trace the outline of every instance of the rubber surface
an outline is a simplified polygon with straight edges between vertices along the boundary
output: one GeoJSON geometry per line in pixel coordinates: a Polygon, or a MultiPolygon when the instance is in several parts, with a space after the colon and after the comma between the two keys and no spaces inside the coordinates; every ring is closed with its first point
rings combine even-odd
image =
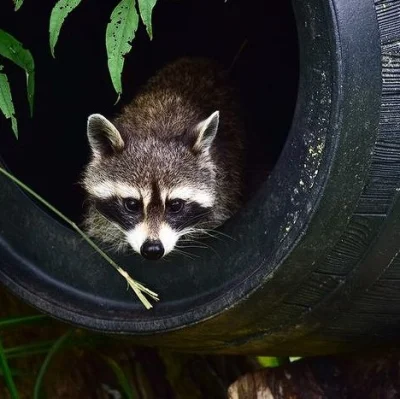
{"type": "Polygon", "coordinates": [[[136,334],[135,341],[142,344],[166,346],[188,351],[290,355],[333,353],[397,338],[400,319],[400,123],[400,65],[398,60],[400,35],[400,3],[396,1],[348,0],[294,0],[301,55],[299,94],[291,131],[277,165],[254,199],[222,230],[233,238],[224,240],[216,247],[218,255],[211,252],[194,260],[177,258],[170,263],[149,267],[147,263],[129,258],[117,259],[139,280],[160,294],[161,302],[151,311],[146,311],[125,288],[125,282],[72,232],[47,215],[5,178],[0,177],[0,280],[15,293],[43,311],[63,320],[103,332],[136,334]]]}

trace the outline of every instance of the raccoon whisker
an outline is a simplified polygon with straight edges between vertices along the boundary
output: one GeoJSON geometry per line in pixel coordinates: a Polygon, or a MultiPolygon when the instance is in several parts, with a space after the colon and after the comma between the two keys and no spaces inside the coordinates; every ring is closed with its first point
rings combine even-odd
{"type": "Polygon", "coordinates": [[[206,248],[210,250],[220,259],[221,259],[221,256],[220,255],[214,247],[207,245],[206,248]]]}
{"type": "Polygon", "coordinates": [[[129,246],[128,242],[126,241],[125,234],[124,230],[119,226],[97,210],[95,210],[95,215],[93,219],[93,223],[90,227],[89,234],[91,231],[93,236],[98,236],[97,232],[101,230],[102,235],[99,237],[103,243],[110,244],[107,250],[111,250],[115,252],[121,252],[129,246]],[[103,222],[105,221],[109,222],[106,224],[103,222]]]}
{"type": "Polygon", "coordinates": [[[181,227],[181,230],[192,229],[198,229],[203,227],[203,228],[209,229],[210,222],[207,220],[200,220],[196,222],[195,221],[196,218],[192,218],[188,220],[186,224],[181,227]]]}
{"type": "MultiPolygon", "coordinates": [[[[110,238],[113,240],[119,237],[121,237],[120,236],[119,232],[109,227],[107,229],[101,237],[101,239],[103,242],[112,241],[108,239],[110,238]]],[[[97,236],[97,234],[95,234],[96,230],[96,228],[102,227],[104,230],[104,226],[102,225],[97,225],[99,226],[93,225],[94,229],[91,231],[89,231],[90,234],[94,236],[97,236]]]]}
{"type": "Polygon", "coordinates": [[[108,241],[108,246],[107,248],[116,252],[121,252],[124,248],[128,246],[128,244],[126,240],[121,240],[119,236],[117,237],[113,237],[112,240],[108,241]]]}
{"type": "Polygon", "coordinates": [[[92,234],[93,237],[96,238],[100,238],[100,241],[104,244],[109,244],[107,245],[118,247],[119,245],[120,244],[116,244],[120,241],[121,238],[120,235],[117,235],[113,233],[110,231],[106,232],[105,232],[103,236],[99,237],[96,235],[92,234]]]}
{"type": "MultiPolygon", "coordinates": [[[[107,251],[118,252],[116,253],[121,252],[127,247],[127,243],[123,242],[121,242],[120,237],[113,237],[109,234],[106,236],[99,237],[97,236],[95,237],[92,235],[93,238],[97,238],[101,243],[101,247],[104,251],[109,252],[107,251]]],[[[97,254],[94,251],[92,255],[97,254]]]]}
{"type": "Polygon", "coordinates": [[[116,228],[121,231],[121,232],[125,234],[125,232],[119,225],[114,222],[109,218],[100,212],[96,209],[96,212],[97,214],[105,219],[116,228]]]}
{"type": "MultiPolygon", "coordinates": [[[[209,231],[209,230],[198,227],[195,228],[194,234],[197,236],[205,236],[203,235],[211,236],[213,238],[218,238],[211,234],[211,232],[212,230],[209,231]]],[[[190,236],[190,233],[189,234],[190,236]]]]}
{"type": "MultiPolygon", "coordinates": [[[[203,219],[208,216],[212,214],[212,211],[207,211],[209,212],[205,212],[191,218],[190,221],[193,221],[197,219],[203,219]]],[[[207,221],[204,223],[208,223],[207,221]]]]}
{"type": "MultiPolygon", "coordinates": [[[[110,252],[108,251],[117,252],[121,252],[121,248],[119,248],[119,246],[112,243],[109,243],[109,245],[104,245],[104,242],[102,246],[101,244],[101,249],[105,252],[110,252]]],[[[91,252],[88,256],[88,258],[90,258],[98,254],[98,252],[96,251],[91,251],[91,252]]]]}
{"type": "Polygon", "coordinates": [[[199,257],[193,254],[190,254],[187,252],[177,248],[176,246],[172,251],[174,253],[176,253],[186,257],[192,260],[194,260],[194,259],[199,257]]]}
{"type": "Polygon", "coordinates": [[[222,234],[223,235],[219,235],[213,230],[203,230],[200,232],[204,235],[220,241],[224,241],[225,238],[228,238],[234,240],[232,237],[222,234]]]}
{"type": "Polygon", "coordinates": [[[195,239],[203,237],[201,236],[203,235],[199,232],[197,231],[193,231],[184,234],[180,234],[179,237],[179,241],[181,242],[188,241],[193,242],[195,239]]]}
{"type": "Polygon", "coordinates": [[[198,240],[191,239],[190,242],[201,245],[203,245],[207,248],[214,250],[215,250],[214,247],[201,241],[196,241],[198,240]]]}
{"type": "MultiPolygon", "coordinates": [[[[193,238],[187,236],[183,236],[185,237],[180,238],[178,242],[178,243],[189,242],[195,242],[197,241],[193,238]]],[[[198,242],[200,242],[199,240],[198,242]]]]}
{"type": "Polygon", "coordinates": [[[229,235],[220,231],[216,230],[210,230],[206,232],[209,233],[216,233],[214,234],[219,235],[225,238],[227,238],[234,241],[238,241],[236,239],[229,235]]]}
{"type": "MultiPolygon", "coordinates": [[[[200,219],[205,217],[212,213],[210,211],[194,216],[186,221],[186,223],[181,227],[184,229],[185,229],[192,226],[197,219],[200,219]]],[[[207,221],[203,223],[209,223],[207,221]]],[[[195,224],[196,226],[196,223],[195,224]]]]}
{"type": "Polygon", "coordinates": [[[203,245],[178,245],[180,246],[176,246],[176,248],[198,248],[205,249],[209,248],[209,246],[203,245]]]}
{"type": "Polygon", "coordinates": [[[198,231],[196,224],[190,223],[190,224],[186,226],[182,226],[179,230],[178,232],[179,236],[181,236],[194,233],[198,231]]]}
{"type": "Polygon", "coordinates": [[[115,243],[110,243],[109,248],[109,249],[117,252],[121,252],[124,248],[125,246],[129,246],[128,245],[127,241],[123,240],[124,241],[113,242],[115,243]]]}
{"type": "Polygon", "coordinates": [[[194,227],[188,227],[183,229],[178,232],[179,236],[180,237],[185,236],[189,236],[191,234],[196,234],[198,231],[199,230],[194,227]]]}
{"type": "Polygon", "coordinates": [[[221,239],[221,237],[218,237],[218,235],[224,237],[224,238],[228,238],[234,241],[238,241],[237,240],[227,234],[220,231],[214,229],[210,229],[198,227],[200,225],[196,225],[197,228],[201,234],[207,235],[213,238],[221,239]]]}
{"type": "Polygon", "coordinates": [[[180,240],[180,242],[198,244],[197,246],[191,245],[179,246],[182,248],[199,248],[208,249],[212,250],[221,260],[221,258],[220,254],[216,251],[214,247],[203,242],[198,241],[191,239],[187,239],[189,240],[182,239],[184,240],[180,240]]]}
{"type": "Polygon", "coordinates": [[[201,237],[206,235],[210,236],[212,234],[206,233],[208,232],[204,229],[194,227],[186,229],[185,229],[180,232],[180,236],[182,237],[189,238],[196,238],[201,237]]]}
{"type": "MultiPolygon", "coordinates": [[[[208,247],[202,246],[180,246],[178,251],[182,251],[182,248],[187,249],[209,249],[208,247]]],[[[191,254],[192,259],[196,258],[200,258],[199,257],[198,255],[191,254]]]]}

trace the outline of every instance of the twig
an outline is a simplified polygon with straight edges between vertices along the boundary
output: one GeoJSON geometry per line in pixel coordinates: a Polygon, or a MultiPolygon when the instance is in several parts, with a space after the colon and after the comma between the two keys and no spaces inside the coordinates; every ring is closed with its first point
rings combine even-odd
{"type": "Polygon", "coordinates": [[[81,235],[86,242],[95,250],[112,266],[125,278],[128,284],[133,290],[147,310],[153,307],[144,294],[146,294],[154,300],[159,301],[158,294],[150,290],[138,282],[131,278],[131,276],[115,262],[102,250],[72,221],[63,214],[57,209],[22,182],[14,176],[1,167],[0,168],[0,172],[11,180],[27,192],[44,205],[74,229],[77,233],[81,235]]]}

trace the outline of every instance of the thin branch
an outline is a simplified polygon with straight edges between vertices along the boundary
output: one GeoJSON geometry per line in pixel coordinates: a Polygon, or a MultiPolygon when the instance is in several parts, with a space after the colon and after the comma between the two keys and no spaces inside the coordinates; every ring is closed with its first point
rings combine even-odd
{"type": "Polygon", "coordinates": [[[22,182],[14,176],[1,167],[0,168],[0,172],[11,180],[31,195],[54,213],[74,229],[77,233],[81,235],[85,241],[107,261],[112,266],[125,278],[129,286],[131,287],[142,303],[147,309],[151,309],[153,306],[145,296],[146,293],[152,300],[159,301],[158,294],[150,290],[135,280],[102,250],[72,221],[57,209],[22,182]]]}

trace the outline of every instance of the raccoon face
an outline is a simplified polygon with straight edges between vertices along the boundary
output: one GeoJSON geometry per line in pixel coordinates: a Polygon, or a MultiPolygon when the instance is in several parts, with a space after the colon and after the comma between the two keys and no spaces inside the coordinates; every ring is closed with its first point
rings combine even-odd
{"type": "Polygon", "coordinates": [[[213,218],[213,209],[216,199],[215,189],[216,177],[215,167],[211,158],[211,148],[218,128],[219,116],[218,111],[181,134],[169,135],[144,135],[120,131],[109,121],[99,114],[90,116],[88,122],[88,137],[93,156],[84,174],[83,185],[88,194],[91,206],[86,223],[89,232],[92,236],[123,249],[131,248],[147,259],[156,260],[166,255],[174,249],[180,237],[189,235],[208,227],[213,218]]]}

